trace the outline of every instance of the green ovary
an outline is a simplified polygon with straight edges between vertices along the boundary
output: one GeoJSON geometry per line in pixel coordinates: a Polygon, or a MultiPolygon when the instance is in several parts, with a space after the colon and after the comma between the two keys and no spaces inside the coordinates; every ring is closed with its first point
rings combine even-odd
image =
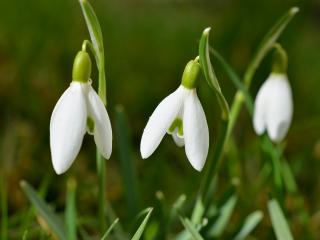
{"type": "Polygon", "coordinates": [[[169,133],[172,133],[176,130],[174,129],[178,129],[177,134],[177,135],[182,137],[183,135],[183,122],[181,118],[176,118],[171,125],[169,129],[169,133]]]}

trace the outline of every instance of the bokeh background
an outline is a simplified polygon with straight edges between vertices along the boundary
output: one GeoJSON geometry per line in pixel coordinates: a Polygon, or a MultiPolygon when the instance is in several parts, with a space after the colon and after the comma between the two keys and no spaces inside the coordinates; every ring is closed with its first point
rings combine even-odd
{"type": "MultiPolygon", "coordinates": [[[[175,146],[171,137],[166,136],[157,150],[148,160],[142,160],[139,153],[140,138],[148,117],[163,98],[178,87],[185,64],[197,55],[199,39],[204,28],[211,26],[211,43],[235,69],[241,77],[260,40],[278,18],[292,6],[298,6],[301,10],[284,32],[279,41],[288,52],[289,60],[288,73],[294,96],[294,117],[286,142],[285,156],[294,174],[299,191],[287,199],[286,205],[292,231],[298,239],[320,239],[320,173],[320,102],[319,98],[320,82],[320,2],[316,0],[293,1],[213,0],[91,0],[92,4],[100,21],[104,38],[107,76],[108,110],[113,127],[115,123],[115,109],[121,107],[125,111],[132,144],[131,153],[137,180],[141,208],[155,204],[155,192],[162,191],[169,205],[184,192],[190,200],[196,194],[202,174],[192,169],[185,156],[183,149],[175,146]]],[[[66,179],[72,175],[78,182],[78,205],[79,215],[96,214],[96,202],[97,180],[95,170],[95,147],[92,136],[86,136],[80,153],[70,170],[62,176],[57,176],[52,169],[49,145],[49,124],[51,113],[57,100],[70,83],[73,60],[83,41],[89,38],[78,0],[60,0],[50,1],[28,0],[0,1],[0,174],[6,179],[9,201],[9,214],[16,217],[30,205],[19,187],[19,180],[26,179],[37,189],[46,178],[48,185],[47,199],[59,210],[64,209],[66,179]]],[[[254,133],[249,113],[244,108],[235,127],[234,139],[237,150],[235,156],[225,158],[220,173],[220,184],[222,191],[235,176],[240,182],[238,189],[240,198],[231,221],[235,224],[240,217],[256,209],[266,210],[268,187],[258,189],[250,188],[250,184],[258,178],[261,168],[259,140],[254,133]]],[[[107,195],[118,215],[124,219],[129,218],[126,212],[119,157],[116,147],[117,141],[115,136],[112,158],[107,162],[107,195]]],[[[214,144],[219,128],[219,110],[216,100],[203,80],[199,87],[198,94],[205,110],[210,130],[210,142],[214,144]]],[[[230,105],[236,89],[214,58],[213,63],[223,91],[230,105]]],[[[254,97],[258,89],[269,73],[271,57],[267,57],[254,77],[251,93],[254,97]]],[[[270,222],[267,217],[255,231],[256,239],[273,239],[273,234],[270,222]]],[[[94,68],[93,81],[95,86],[97,72],[94,68]]],[[[11,223],[13,227],[20,225],[17,221],[11,223]]],[[[230,231],[235,227],[231,223],[230,231]]]]}

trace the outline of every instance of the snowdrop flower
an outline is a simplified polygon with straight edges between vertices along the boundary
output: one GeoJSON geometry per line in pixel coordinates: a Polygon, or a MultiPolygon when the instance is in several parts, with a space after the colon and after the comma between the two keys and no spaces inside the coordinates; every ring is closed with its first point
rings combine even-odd
{"type": "Polygon", "coordinates": [[[293,104],[291,88],[286,73],[287,59],[284,51],[281,47],[280,49],[276,49],[277,51],[274,56],[273,71],[261,87],[258,93],[255,101],[253,121],[255,132],[259,135],[263,134],[266,130],[272,142],[281,142],[287,134],[292,119],[293,111],[293,104]]]}
{"type": "Polygon", "coordinates": [[[86,130],[94,135],[94,139],[100,153],[107,159],[110,157],[112,149],[112,130],[108,114],[102,101],[91,85],[90,77],[91,71],[91,63],[89,55],[85,51],[80,51],[75,58],[73,69],[73,80],[68,88],[59,99],[52,113],[50,124],[50,144],[53,167],[57,174],[61,174],[67,171],[79,153],[86,130]]]}
{"type": "Polygon", "coordinates": [[[172,93],[163,100],[157,107],[149,119],[142,136],[140,148],[142,158],[147,158],[153,153],[160,143],[166,133],[171,134],[176,144],[181,147],[185,145],[185,151],[188,159],[191,164],[196,170],[201,171],[205,163],[207,157],[209,145],[209,134],[208,127],[204,111],[198,98],[196,90],[197,76],[200,69],[200,66],[197,58],[196,60],[192,60],[187,64],[183,74],[181,85],[172,93]]]}

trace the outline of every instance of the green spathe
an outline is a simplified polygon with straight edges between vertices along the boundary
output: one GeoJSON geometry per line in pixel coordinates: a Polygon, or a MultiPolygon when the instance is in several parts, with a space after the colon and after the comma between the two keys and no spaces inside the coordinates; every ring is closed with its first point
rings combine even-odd
{"type": "Polygon", "coordinates": [[[284,74],[287,72],[288,59],[286,51],[284,50],[280,44],[277,43],[273,45],[275,50],[273,54],[272,71],[273,73],[284,74]]]}
{"type": "Polygon", "coordinates": [[[187,88],[188,89],[193,89],[197,87],[199,77],[198,74],[200,70],[200,65],[197,57],[195,60],[192,60],[188,62],[184,70],[182,78],[181,85],[187,88]]]}
{"type": "Polygon", "coordinates": [[[88,82],[89,78],[90,80],[91,72],[91,62],[90,57],[88,53],[84,51],[79,51],[75,58],[73,66],[72,77],[73,81],[84,82],[82,83],[88,82]]]}

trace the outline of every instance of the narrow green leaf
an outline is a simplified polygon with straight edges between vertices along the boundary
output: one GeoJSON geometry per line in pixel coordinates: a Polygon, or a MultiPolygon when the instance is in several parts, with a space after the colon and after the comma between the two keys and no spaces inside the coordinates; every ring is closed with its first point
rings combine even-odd
{"type": "Polygon", "coordinates": [[[251,85],[251,81],[256,70],[259,66],[261,62],[269,51],[273,46],[283,31],[291,20],[299,10],[300,9],[296,7],[292,7],[285,15],[281,17],[265,36],[261,42],[256,53],[253,58],[248,67],[244,77],[244,83],[247,88],[251,85]]]}
{"type": "Polygon", "coordinates": [[[234,239],[235,240],[244,240],[250,234],[263,218],[263,212],[261,211],[256,211],[247,216],[241,229],[234,239]]]}
{"type": "Polygon", "coordinates": [[[130,218],[134,217],[138,213],[139,205],[139,199],[137,187],[136,174],[133,162],[131,149],[130,134],[128,124],[123,107],[118,105],[115,112],[115,137],[118,155],[120,159],[121,172],[123,187],[125,193],[125,197],[129,215],[130,218]]]}
{"type": "Polygon", "coordinates": [[[213,226],[209,229],[208,234],[211,237],[220,237],[223,232],[225,229],[229,221],[237,201],[237,199],[236,195],[232,195],[227,201],[220,209],[219,211],[219,215],[213,226]]]}
{"type": "Polygon", "coordinates": [[[40,214],[47,223],[50,228],[56,235],[60,240],[67,240],[65,227],[64,226],[61,219],[59,218],[47,204],[46,202],[39,197],[37,193],[27,182],[21,180],[20,184],[22,189],[39,214],[40,214]]]}
{"type": "Polygon", "coordinates": [[[102,240],[106,240],[109,235],[118,222],[119,220],[119,218],[115,219],[115,220],[110,226],[105,233],[101,239],[102,240]]]}
{"type": "Polygon", "coordinates": [[[285,159],[283,159],[282,164],[282,174],[284,183],[286,188],[288,192],[293,193],[297,192],[297,185],[295,181],[294,176],[291,170],[289,165],[285,159]]]}
{"type": "Polygon", "coordinates": [[[106,105],[106,90],[105,67],[105,62],[104,55],[103,38],[101,28],[97,17],[92,7],[88,1],[86,0],[79,0],[83,14],[84,15],[87,26],[93,46],[93,47],[95,51],[94,55],[96,58],[97,67],[99,71],[99,95],[105,105],[106,105]]]}
{"type": "MultiPolygon", "coordinates": [[[[101,58],[100,57],[99,53],[103,52],[103,38],[101,28],[97,17],[92,7],[88,1],[86,0],[79,0],[80,4],[87,26],[93,46],[96,52],[98,57],[99,58],[101,58]]],[[[99,62],[98,58],[98,62],[99,62]]]]}
{"type": "Polygon", "coordinates": [[[191,234],[192,238],[192,239],[197,240],[203,240],[202,236],[200,234],[189,219],[181,217],[180,216],[180,220],[187,231],[191,234]]]}
{"type": "Polygon", "coordinates": [[[76,203],[76,183],[75,179],[71,178],[69,178],[67,184],[66,204],[65,219],[67,231],[67,239],[70,240],[76,240],[77,238],[77,222],[76,203]]]}
{"type": "Polygon", "coordinates": [[[210,51],[216,58],[224,70],[230,80],[232,81],[236,88],[242,91],[245,97],[245,101],[248,110],[251,115],[253,114],[253,101],[251,96],[249,92],[243,83],[240,78],[234,70],[227,62],[223,57],[217,50],[212,47],[209,47],[210,51]]]}
{"type": "Polygon", "coordinates": [[[293,240],[293,238],[289,228],[288,224],[282,211],[279,204],[276,199],[270,199],[268,203],[268,208],[271,219],[272,225],[277,239],[280,240],[293,240]]]}
{"type": "Polygon", "coordinates": [[[206,80],[207,80],[208,84],[214,91],[217,97],[222,114],[222,119],[227,120],[229,117],[229,108],[228,104],[223,95],[217,78],[216,76],[210,60],[209,36],[210,28],[206,28],[203,32],[203,33],[200,40],[199,47],[199,52],[200,64],[204,74],[206,80]]]}
{"type": "Polygon", "coordinates": [[[153,210],[153,208],[148,208],[144,211],[147,211],[147,214],[143,221],[139,227],[134,235],[131,239],[132,240],[139,240],[141,237],[147,224],[153,210]]]}

